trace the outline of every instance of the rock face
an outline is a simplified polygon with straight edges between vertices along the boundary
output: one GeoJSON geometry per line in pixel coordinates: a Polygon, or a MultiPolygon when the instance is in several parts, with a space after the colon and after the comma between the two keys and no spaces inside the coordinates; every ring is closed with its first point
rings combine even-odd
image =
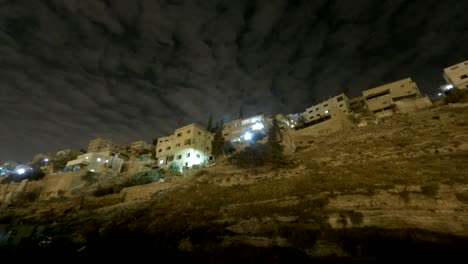
{"type": "Polygon", "coordinates": [[[467,108],[446,107],[423,110],[407,115],[396,115],[379,123],[320,137],[303,135],[294,139],[298,149],[287,157],[288,165],[280,166],[273,164],[261,168],[243,169],[220,164],[167,183],[156,183],[123,189],[121,193],[99,197],[87,196],[65,196],[21,204],[0,211],[0,253],[8,255],[33,250],[40,252],[60,251],[73,256],[87,256],[106,255],[118,257],[130,252],[144,252],[184,259],[219,262],[226,259],[240,263],[246,259],[272,260],[277,259],[301,262],[319,259],[331,259],[394,260],[408,256],[417,260],[443,260],[459,257],[467,258],[468,230],[468,151],[465,147],[467,108]]]}

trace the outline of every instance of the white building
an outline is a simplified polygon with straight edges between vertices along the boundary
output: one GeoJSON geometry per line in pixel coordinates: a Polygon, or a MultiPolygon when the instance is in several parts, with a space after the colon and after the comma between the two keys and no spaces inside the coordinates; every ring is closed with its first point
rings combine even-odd
{"type": "Polygon", "coordinates": [[[77,157],[77,159],[67,162],[65,167],[65,171],[70,171],[74,170],[85,169],[89,171],[98,173],[101,172],[106,171],[121,172],[122,166],[124,161],[116,155],[111,155],[109,150],[108,151],[100,152],[86,153],[77,157]]]}
{"type": "Polygon", "coordinates": [[[333,111],[340,111],[344,113],[349,114],[352,112],[350,108],[349,101],[348,97],[343,93],[338,95],[320,103],[312,106],[306,109],[307,110],[301,114],[306,120],[308,122],[312,122],[330,117],[333,111]]]}
{"type": "MultiPolygon", "coordinates": [[[[467,89],[468,87],[468,60],[449,67],[448,67],[443,70],[443,76],[447,83],[448,84],[459,89],[467,89]]],[[[446,86],[447,88],[452,86],[446,86]]]]}
{"type": "Polygon", "coordinates": [[[243,119],[239,119],[233,120],[224,124],[222,132],[223,136],[226,141],[230,141],[236,149],[238,149],[249,145],[251,141],[262,137],[266,136],[269,128],[272,124],[272,119],[266,117],[262,114],[243,119]]]}
{"type": "Polygon", "coordinates": [[[156,157],[160,166],[167,166],[174,164],[180,168],[185,167],[189,168],[195,165],[206,165],[212,159],[212,143],[214,134],[197,124],[191,124],[175,130],[173,135],[158,138],[156,149],[156,157]]]}
{"type": "Polygon", "coordinates": [[[421,94],[416,83],[410,78],[406,78],[404,79],[382,85],[377,87],[365,90],[362,93],[366,103],[366,106],[370,113],[377,117],[381,117],[388,116],[392,115],[395,111],[397,102],[413,101],[422,98],[421,94]]]}

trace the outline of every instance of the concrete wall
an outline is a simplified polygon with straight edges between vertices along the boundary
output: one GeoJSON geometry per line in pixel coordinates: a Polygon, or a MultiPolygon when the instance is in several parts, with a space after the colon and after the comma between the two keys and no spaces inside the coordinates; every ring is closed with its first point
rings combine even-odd
{"type": "Polygon", "coordinates": [[[1,207],[4,207],[11,203],[12,199],[14,199],[17,194],[24,192],[29,192],[37,190],[41,190],[43,187],[43,181],[29,181],[26,179],[20,182],[12,182],[8,184],[0,184],[0,203],[1,207]]]}
{"type": "Polygon", "coordinates": [[[398,111],[402,113],[407,113],[412,112],[416,110],[427,108],[433,105],[431,100],[426,96],[425,97],[419,98],[415,100],[407,101],[400,101],[396,102],[396,106],[398,111]]]}
{"type": "Polygon", "coordinates": [[[452,84],[459,89],[467,89],[468,87],[468,61],[464,61],[464,62],[445,68],[443,72],[443,76],[446,80],[447,82],[452,84]]]}
{"type": "Polygon", "coordinates": [[[340,111],[335,111],[337,112],[333,112],[330,119],[314,125],[301,129],[295,131],[291,131],[291,135],[295,138],[303,136],[320,136],[325,135],[345,129],[354,126],[348,118],[346,114],[340,111]]]}

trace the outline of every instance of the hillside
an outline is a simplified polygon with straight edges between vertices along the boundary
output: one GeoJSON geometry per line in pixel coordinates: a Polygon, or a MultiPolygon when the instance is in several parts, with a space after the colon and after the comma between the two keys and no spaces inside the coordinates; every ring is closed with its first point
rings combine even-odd
{"type": "Polygon", "coordinates": [[[468,104],[453,104],[419,111],[411,114],[401,114],[358,128],[354,128],[321,137],[310,137],[301,133],[291,133],[297,148],[294,153],[285,157],[285,163],[249,169],[237,168],[226,161],[183,178],[175,180],[147,199],[116,203],[89,203],[87,199],[78,196],[64,197],[3,209],[0,214],[0,251],[1,255],[42,254],[68,255],[84,258],[98,256],[113,258],[129,255],[135,258],[146,256],[170,257],[174,260],[194,260],[229,263],[250,262],[307,262],[311,260],[332,260],[341,259],[364,260],[413,258],[417,260],[425,259],[467,257],[468,231],[468,104]]]}

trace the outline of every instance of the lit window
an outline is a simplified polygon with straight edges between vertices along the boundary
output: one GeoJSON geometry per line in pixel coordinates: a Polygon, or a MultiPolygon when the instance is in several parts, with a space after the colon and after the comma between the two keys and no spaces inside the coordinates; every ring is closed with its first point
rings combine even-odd
{"type": "Polygon", "coordinates": [[[325,114],[328,114],[330,112],[327,110],[325,110],[325,114]]]}
{"type": "Polygon", "coordinates": [[[159,164],[163,164],[164,162],[164,160],[160,160],[159,163],[159,164]]]}
{"type": "Polygon", "coordinates": [[[252,125],[252,130],[260,130],[264,128],[264,125],[261,123],[256,123],[252,125]]]}
{"type": "Polygon", "coordinates": [[[244,140],[251,140],[252,138],[252,134],[250,132],[246,132],[244,135],[244,140]]]}
{"type": "Polygon", "coordinates": [[[101,158],[97,158],[97,160],[96,158],[97,162],[101,162],[101,158]]]}
{"type": "Polygon", "coordinates": [[[110,162],[108,161],[110,160],[105,160],[106,163],[110,162]]]}
{"type": "Polygon", "coordinates": [[[92,172],[95,172],[95,170],[93,169],[89,170],[92,172]]]}

